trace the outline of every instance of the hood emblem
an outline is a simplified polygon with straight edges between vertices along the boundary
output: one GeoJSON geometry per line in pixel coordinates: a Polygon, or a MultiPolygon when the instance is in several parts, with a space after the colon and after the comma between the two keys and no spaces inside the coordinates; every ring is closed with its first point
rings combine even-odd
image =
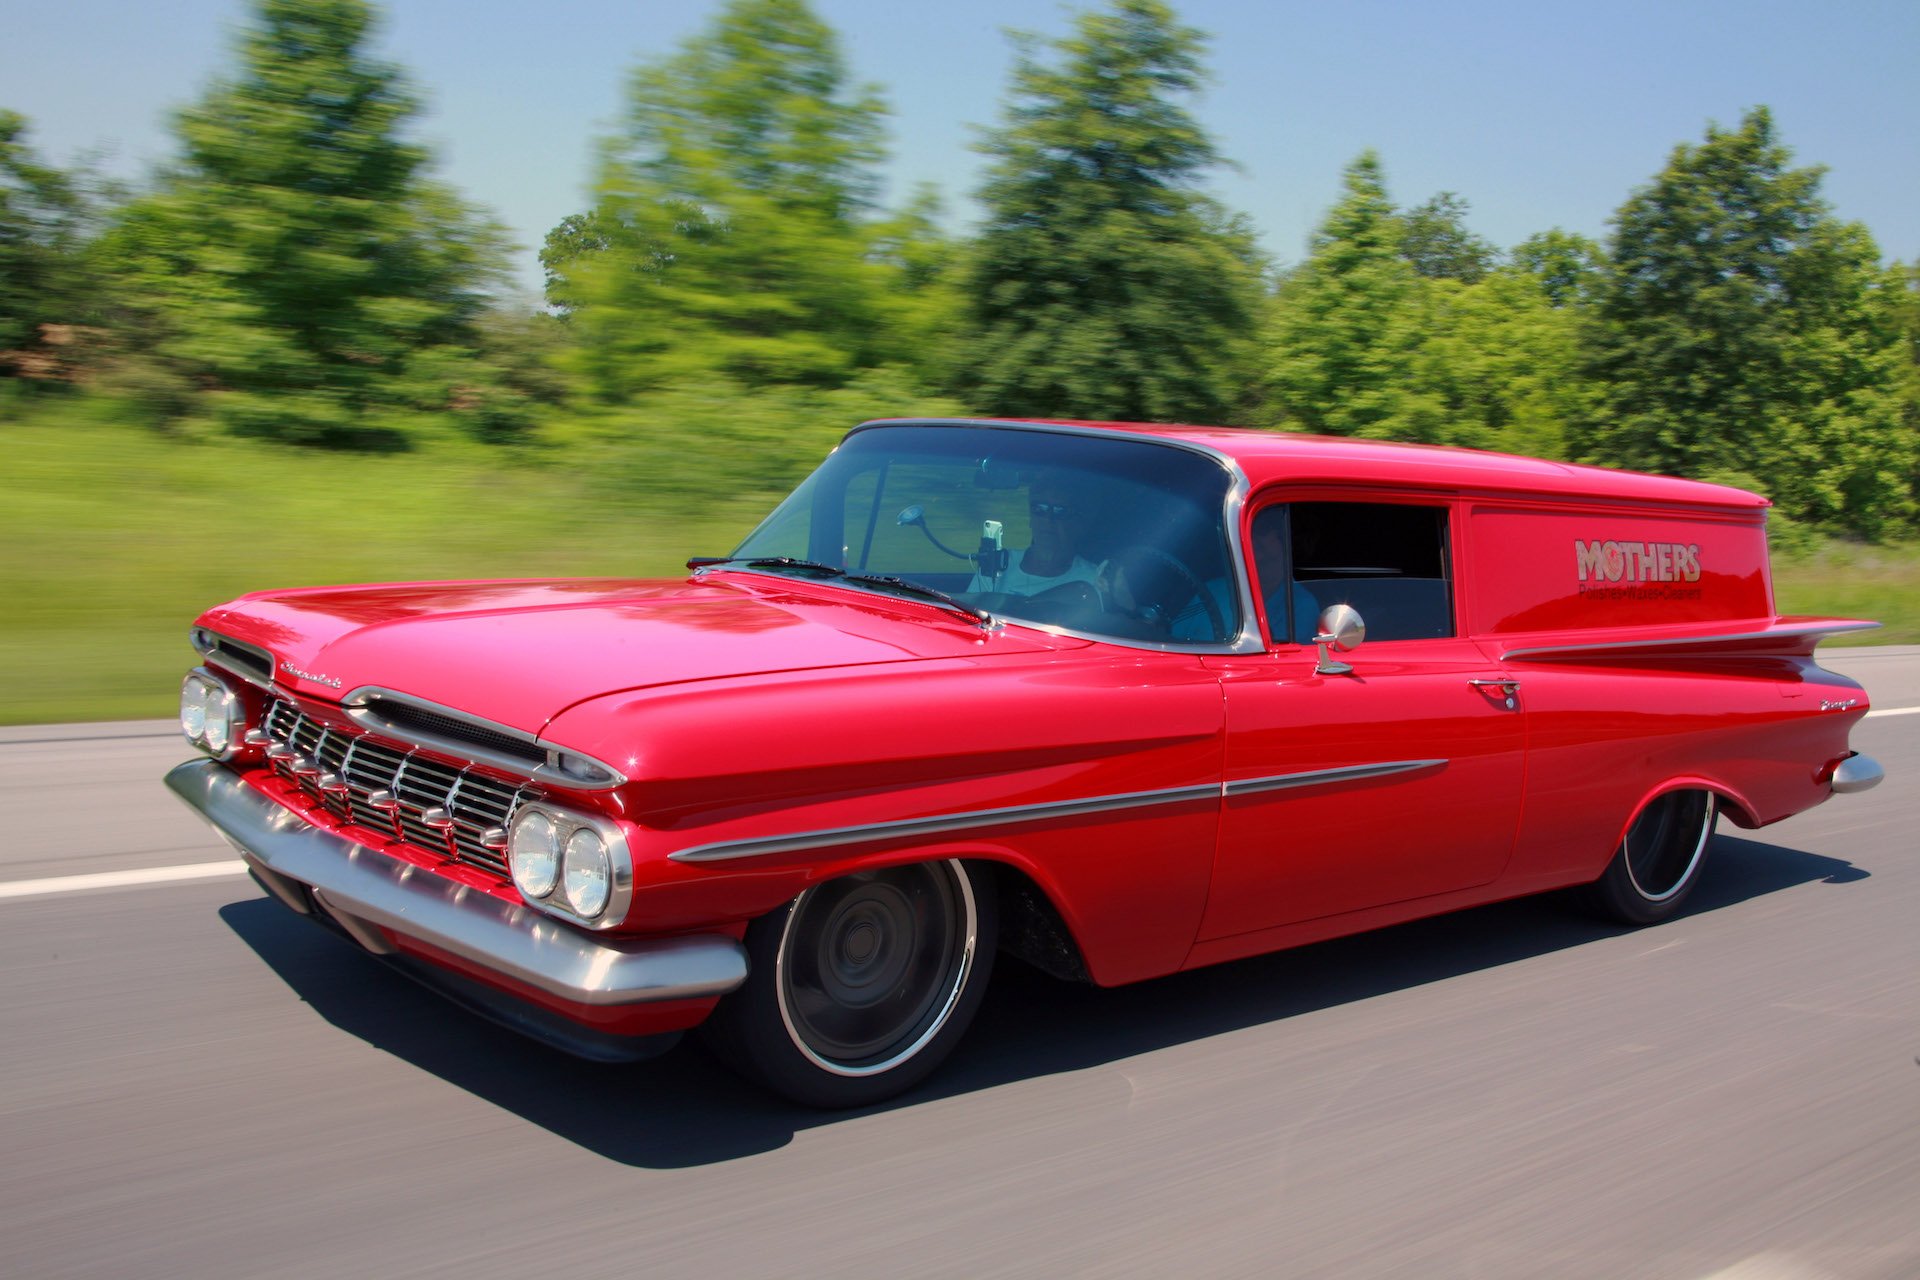
{"type": "Polygon", "coordinates": [[[295,665],[291,661],[283,660],[279,666],[282,672],[309,682],[334,689],[340,689],[343,683],[340,678],[308,672],[295,665]]]}

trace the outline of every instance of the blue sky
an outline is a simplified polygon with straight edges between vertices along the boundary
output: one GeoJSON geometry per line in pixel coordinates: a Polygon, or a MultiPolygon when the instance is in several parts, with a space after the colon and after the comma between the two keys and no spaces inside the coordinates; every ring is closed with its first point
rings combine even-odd
{"type": "MultiPolygon", "coordinates": [[[[1374,0],[1191,0],[1175,6],[1185,21],[1211,34],[1212,84],[1195,109],[1237,168],[1216,174],[1214,194],[1252,219],[1272,257],[1295,262],[1338,191],[1341,169],[1365,147],[1380,152],[1394,198],[1407,205],[1449,189],[1470,201],[1472,227],[1503,247],[1552,226],[1602,237],[1613,210],[1662,166],[1675,143],[1699,139],[1710,120],[1733,126],[1750,106],[1768,104],[1798,163],[1828,166],[1824,194],[1842,216],[1865,222],[1888,259],[1920,260],[1920,0],[1686,0],[1577,3],[1476,0],[1395,4],[1374,0]]],[[[522,245],[516,275],[531,293],[539,284],[534,252],[548,228],[584,203],[593,138],[618,111],[625,74],[637,61],[666,53],[710,18],[716,3],[642,0],[392,0],[379,41],[380,52],[404,66],[428,104],[416,132],[436,149],[442,175],[509,225],[522,245]]],[[[0,0],[0,105],[28,115],[33,145],[56,163],[104,147],[112,171],[135,176],[172,153],[166,118],[231,62],[231,32],[248,11],[242,0],[0,0]]],[[[891,197],[927,180],[943,189],[956,228],[966,226],[979,170],[972,127],[996,121],[1012,56],[1003,30],[1067,31],[1069,7],[995,0],[814,0],[817,11],[840,33],[855,78],[877,84],[892,107],[891,197]]]]}

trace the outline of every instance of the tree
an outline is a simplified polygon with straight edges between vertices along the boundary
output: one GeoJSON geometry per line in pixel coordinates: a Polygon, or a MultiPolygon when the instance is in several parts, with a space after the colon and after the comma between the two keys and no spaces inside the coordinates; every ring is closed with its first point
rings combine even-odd
{"type": "MultiPolygon", "coordinates": [[[[80,239],[81,201],[68,175],[43,163],[25,143],[26,120],[17,113],[0,109],[0,351],[26,347],[39,341],[43,324],[81,321],[85,303],[80,239]]],[[[13,369],[11,361],[0,361],[0,377],[13,369]]]]}
{"type": "Polygon", "coordinates": [[[1819,195],[1821,169],[1793,167],[1766,108],[1757,108],[1733,131],[1710,126],[1703,144],[1677,146],[1665,168],[1621,207],[1586,340],[1588,369],[1604,391],[1597,409],[1574,436],[1579,454],[1596,461],[1682,474],[1741,472],[1755,476],[1789,515],[1876,535],[1912,511],[1913,432],[1901,422],[1898,289],[1864,227],[1837,219],[1819,195]]]}
{"type": "Polygon", "coordinates": [[[137,315],[127,323],[154,331],[153,350],[219,395],[220,416],[241,431],[312,443],[346,443],[382,435],[374,415],[393,406],[485,408],[488,372],[471,359],[473,325],[504,270],[504,234],[426,176],[428,154],[401,134],[418,105],[397,69],[365,53],[374,18],[364,0],[263,0],[240,40],[238,77],[218,83],[175,121],[184,154],[151,195],[133,203],[112,234],[109,244],[137,315]]]}
{"type": "Polygon", "coordinates": [[[566,310],[580,346],[579,361],[599,397],[615,402],[645,388],[716,375],[750,384],[839,385],[857,370],[903,356],[888,312],[886,268],[872,260],[866,218],[878,183],[883,108],[871,91],[850,88],[834,34],[801,0],[730,0],[710,25],[668,58],[641,66],[632,76],[624,124],[603,145],[595,205],[555,227],[543,252],[550,302],[566,310]]]}
{"type": "Polygon", "coordinates": [[[871,225],[871,259],[887,267],[888,321],[896,332],[901,358],[921,385],[929,389],[950,387],[959,356],[954,338],[963,325],[963,246],[941,228],[943,206],[937,189],[922,184],[900,211],[871,225]]]}
{"type": "Polygon", "coordinates": [[[1467,200],[1451,192],[1444,192],[1402,214],[1401,254],[1419,275],[1432,279],[1454,279],[1470,284],[1482,280],[1495,264],[1498,255],[1492,244],[1467,229],[1464,220],[1469,207],[1467,200]]]}
{"type": "Polygon", "coordinates": [[[960,377],[961,394],[982,410],[1003,414],[1219,422],[1234,416],[1246,375],[1260,301],[1260,263],[1249,228],[1198,190],[1199,177],[1220,162],[1210,140],[1182,102],[1201,85],[1203,38],[1157,0],[1116,0],[1110,10],[1079,15],[1073,35],[1052,43],[1021,37],[1005,118],[982,145],[992,164],[980,194],[987,211],[969,272],[970,338],[960,377]]]}
{"type": "Polygon", "coordinates": [[[1424,337],[1415,348],[1408,373],[1407,396],[1423,413],[1424,430],[1412,438],[1554,458],[1565,457],[1567,427],[1587,411],[1592,388],[1580,375],[1580,314],[1572,307],[1557,305],[1546,279],[1512,263],[1471,284],[1445,279],[1425,282],[1424,301],[1417,313],[1424,337]]]}
{"type": "Polygon", "coordinates": [[[1405,227],[1388,196],[1378,156],[1368,150],[1344,171],[1344,194],[1315,234],[1309,260],[1281,287],[1270,332],[1266,382],[1284,425],[1319,433],[1405,439],[1430,439],[1439,420],[1439,405],[1421,402],[1413,383],[1413,364],[1426,332],[1420,313],[1428,301],[1423,282],[1403,253],[1405,227]]]}
{"type": "Polygon", "coordinates": [[[1535,277],[1555,307],[1581,306],[1594,300],[1605,266],[1605,253],[1601,246],[1587,237],[1555,229],[1533,235],[1515,247],[1510,254],[1511,265],[1535,277]]]}
{"type": "MultiPolygon", "coordinates": [[[[1446,194],[1409,213],[1398,213],[1388,195],[1377,156],[1368,151],[1347,168],[1344,195],[1319,228],[1308,261],[1284,284],[1275,301],[1267,381],[1281,424],[1322,433],[1494,448],[1549,457],[1564,456],[1566,424],[1584,409],[1588,392],[1578,373],[1579,310],[1556,299],[1554,281],[1521,262],[1493,268],[1494,250],[1460,227],[1464,202],[1446,194]],[[1424,240],[1409,246],[1416,228],[1424,240]]],[[[1556,254],[1576,259],[1576,245],[1556,243],[1556,254]]]]}

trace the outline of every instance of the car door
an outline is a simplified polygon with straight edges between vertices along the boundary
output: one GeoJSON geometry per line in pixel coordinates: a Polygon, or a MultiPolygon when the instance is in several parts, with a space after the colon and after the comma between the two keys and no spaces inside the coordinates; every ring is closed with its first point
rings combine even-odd
{"type": "Polygon", "coordinates": [[[1459,630],[1454,602],[1453,511],[1443,500],[1345,500],[1349,495],[1318,493],[1294,501],[1268,503],[1253,512],[1248,535],[1268,642],[1266,652],[1208,660],[1221,671],[1227,718],[1222,826],[1200,939],[1209,940],[1472,888],[1497,878],[1513,850],[1524,780],[1524,718],[1516,684],[1459,630]],[[1369,634],[1356,651],[1323,663],[1308,638],[1319,609],[1337,602],[1356,607],[1369,634]]]}

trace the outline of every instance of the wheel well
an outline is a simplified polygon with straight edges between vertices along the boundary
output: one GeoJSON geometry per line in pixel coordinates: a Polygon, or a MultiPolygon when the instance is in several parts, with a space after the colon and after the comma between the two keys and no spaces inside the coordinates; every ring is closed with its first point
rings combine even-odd
{"type": "Polygon", "coordinates": [[[1741,799],[1719,787],[1709,786],[1705,788],[1717,798],[1719,814],[1728,818],[1738,827],[1750,830],[1755,829],[1762,825],[1741,799]]]}
{"type": "MultiPolygon", "coordinates": [[[[1735,825],[1744,829],[1752,829],[1761,825],[1743,799],[1719,783],[1697,776],[1673,777],[1660,786],[1648,792],[1626,817],[1626,825],[1622,827],[1622,837],[1635,819],[1660,797],[1679,791],[1702,791],[1713,797],[1718,814],[1728,817],[1735,825]]],[[[1618,848],[1619,842],[1617,838],[1613,847],[1618,848]]]]}
{"type": "Polygon", "coordinates": [[[999,911],[999,949],[1061,980],[1085,983],[1091,981],[1082,953],[1056,906],[1036,882],[1023,871],[1003,862],[984,862],[991,870],[999,911]]]}

